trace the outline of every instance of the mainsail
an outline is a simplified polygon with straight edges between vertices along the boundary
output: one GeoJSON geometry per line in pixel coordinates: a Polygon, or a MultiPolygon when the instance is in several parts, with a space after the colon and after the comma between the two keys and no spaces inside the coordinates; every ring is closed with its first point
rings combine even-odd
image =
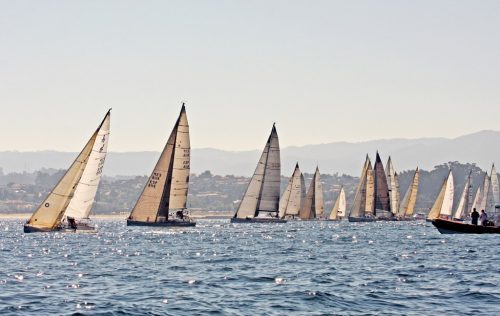
{"type": "Polygon", "coordinates": [[[391,212],[391,208],[389,194],[389,189],[386,176],[383,165],[378,152],[377,151],[376,157],[376,161],[374,167],[374,175],[375,197],[375,214],[380,211],[384,211],[391,212]]]}
{"type": "Polygon", "coordinates": [[[500,188],[498,176],[494,163],[492,166],[490,177],[491,180],[492,198],[493,207],[500,204],[500,188]]]}
{"type": "Polygon", "coordinates": [[[323,191],[320,176],[319,168],[317,167],[308,190],[304,204],[301,210],[299,215],[301,219],[310,219],[319,218],[323,215],[324,209],[323,191]]]}
{"type": "Polygon", "coordinates": [[[301,209],[305,199],[305,191],[304,178],[301,172],[297,163],[293,174],[289,181],[287,186],[280,200],[279,205],[279,217],[283,218],[286,216],[295,216],[299,214],[300,209],[301,209]]]}
{"type": "Polygon", "coordinates": [[[427,219],[435,219],[442,215],[447,216],[451,216],[453,203],[454,193],[453,175],[451,169],[448,175],[442,186],[441,190],[431,210],[428,215],[427,219]]]}
{"type": "Polygon", "coordinates": [[[169,210],[186,208],[189,181],[190,163],[190,150],[189,127],[184,102],[181,111],[174,127],[157,163],[150,176],[129,217],[131,220],[147,222],[160,222],[168,220],[169,210]]]}
{"type": "Polygon", "coordinates": [[[110,130],[110,112],[108,112],[103,121],[99,130],[86,166],[78,183],[72,199],[71,200],[64,214],[65,217],[72,217],[76,219],[85,219],[89,217],[96,194],[101,177],[107,152],[110,130]]]}
{"type": "Polygon", "coordinates": [[[485,173],[484,182],[483,180],[482,195],[480,201],[479,210],[483,210],[487,211],[492,203],[491,200],[491,192],[490,194],[491,186],[491,180],[487,173],[485,173]]]}
{"type": "Polygon", "coordinates": [[[274,213],[278,212],[279,206],[280,182],[280,152],[278,135],[274,123],[272,130],[253,175],[248,186],[244,196],[234,217],[243,219],[257,217],[260,212],[274,213]]]}
{"type": "MultiPolygon", "coordinates": [[[[368,173],[372,169],[370,160],[367,154],[356,191],[354,201],[349,214],[350,217],[361,217],[365,216],[367,203],[367,187],[368,173]]],[[[371,209],[368,210],[370,213],[371,209]]],[[[371,196],[373,197],[373,193],[371,196]]]]}
{"type": "Polygon", "coordinates": [[[480,209],[480,201],[482,193],[481,191],[481,187],[479,186],[476,192],[474,199],[472,203],[472,209],[476,209],[479,213],[480,209]]]}
{"type": "Polygon", "coordinates": [[[467,214],[469,210],[470,198],[470,192],[472,187],[471,183],[471,179],[472,171],[470,171],[468,176],[464,185],[464,188],[460,197],[459,203],[454,215],[455,220],[456,219],[463,219],[467,214]]]}
{"type": "Polygon", "coordinates": [[[330,215],[329,219],[332,220],[337,220],[337,219],[345,217],[346,207],[346,197],[345,192],[343,187],[342,187],[331,212],[330,215]]]}
{"type": "Polygon", "coordinates": [[[390,207],[393,213],[397,213],[399,209],[400,200],[399,183],[398,177],[393,165],[391,157],[389,155],[388,161],[386,167],[386,176],[388,184],[390,197],[390,207]]]}
{"type": "Polygon", "coordinates": [[[60,224],[65,211],[79,186],[78,184],[82,177],[97,139],[99,132],[109,117],[110,113],[109,110],[104,119],[89,140],[83,149],[71,165],[63,176],[37,209],[31,216],[26,225],[41,230],[52,230],[57,228],[60,224]]]}
{"type": "Polygon", "coordinates": [[[412,180],[408,189],[406,192],[402,202],[399,209],[399,216],[404,217],[408,217],[413,215],[416,203],[419,185],[419,176],[420,172],[418,167],[417,167],[412,180]]]}

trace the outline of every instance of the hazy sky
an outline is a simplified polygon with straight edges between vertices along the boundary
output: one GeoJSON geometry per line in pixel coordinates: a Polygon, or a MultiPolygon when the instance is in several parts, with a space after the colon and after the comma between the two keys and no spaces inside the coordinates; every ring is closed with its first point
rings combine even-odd
{"type": "Polygon", "coordinates": [[[261,149],[275,121],[282,146],[401,137],[457,136],[484,129],[500,129],[500,1],[185,1],[6,1],[0,1],[0,150],[30,150],[53,149],[67,151],[80,150],[109,107],[113,107],[110,151],[161,150],[180,110],[181,101],[186,101],[193,148],[210,147],[233,150],[261,149]]]}

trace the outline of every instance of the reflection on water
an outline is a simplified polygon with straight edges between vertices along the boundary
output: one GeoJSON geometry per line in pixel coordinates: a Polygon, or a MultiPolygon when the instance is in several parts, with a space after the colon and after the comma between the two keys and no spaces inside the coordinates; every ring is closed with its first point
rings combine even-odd
{"type": "Polygon", "coordinates": [[[99,221],[99,234],[22,234],[22,221],[8,220],[0,222],[0,315],[57,314],[112,314],[129,315],[164,314],[187,315],[212,313],[249,315],[266,314],[325,314],[362,315],[375,313],[399,315],[406,314],[459,314],[463,315],[500,314],[499,236],[441,235],[429,223],[415,222],[340,223],[328,222],[292,222],[282,225],[270,224],[238,225],[222,220],[200,220],[195,228],[171,229],[126,228],[124,221],[99,221]]]}

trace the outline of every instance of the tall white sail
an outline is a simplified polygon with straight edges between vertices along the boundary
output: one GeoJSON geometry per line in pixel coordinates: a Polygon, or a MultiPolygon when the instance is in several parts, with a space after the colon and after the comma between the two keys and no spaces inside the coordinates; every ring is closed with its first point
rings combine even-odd
{"type": "Polygon", "coordinates": [[[297,163],[293,174],[289,181],[287,186],[280,200],[279,205],[279,217],[283,218],[288,215],[290,216],[294,216],[298,215],[301,208],[304,202],[305,196],[305,189],[303,185],[304,179],[299,167],[297,163]]]}
{"type": "Polygon", "coordinates": [[[498,176],[496,169],[494,164],[493,163],[490,176],[491,182],[492,195],[492,199],[493,207],[500,204],[500,188],[498,176]]]}
{"type": "Polygon", "coordinates": [[[185,107],[183,103],[178,119],[160,156],[158,161],[153,170],[129,217],[130,220],[146,222],[156,222],[168,220],[169,209],[185,209],[188,191],[190,163],[189,127],[185,107]]]}
{"type": "Polygon", "coordinates": [[[32,215],[24,227],[29,227],[45,231],[56,229],[60,224],[65,211],[74,195],[76,189],[89,160],[93,148],[97,138],[98,133],[103,123],[101,123],[98,128],[93,134],[83,149],[68,169],[64,175],[32,215]]]}
{"type": "Polygon", "coordinates": [[[466,216],[469,209],[469,205],[470,201],[469,201],[471,186],[471,171],[468,176],[464,185],[464,188],[460,197],[459,203],[454,215],[455,220],[456,219],[462,219],[466,216]]]}
{"type": "Polygon", "coordinates": [[[446,189],[444,196],[440,214],[446,216],[450,216],[452,215],[452,211],[454,196],[454,183],[453,174],[450,169],[450,172],[447,180],[446,189]]]}
{"type": "Polygon", "coordinates": [[[483,210],[487,211],[490,203],[491,196],[490,192],[491,188],[491,180],[487,173],[486,173],[484,178],[482,190],[482,195],[481,197],[479,210],[483,210]]]}
{"type": "Polygon", "coordinates": [[[476,209],[479,213],[480,209],[481,197],[482,193],[481,191],[481,187],[479,186],[476,192],[474,199],[472,203],[472,209],[470,211],[472,212],[473,209],[476,209]]]}
{"type": "Polygon", "coordinates": [[[346,216],[346,198],[344,188],[342,187],[337,198],[329,217],[330,220],[337,220],[346,216]]]}
{"type": "Polygon", "coordinates": [[[402,202],[399,209],[399,216],[403,217],[407,216],[412,216],[414,212],[418,192],[419,184],[419,168],[417,167],[412,180],[406,192],[402,202]]]}
{"type": "Polygon", "coordinates": [[[279,207],[280,179],[280,153],[278,136],[274,124],[272,130],[248,187],[235,215],[236,218],[250,218],[257,217],[260,212],[277,212],[279,207]]]}
{"type": "Polygon", "coordinates": [[[110,113],[109,110],[99,130],[87,163],[73,196],[65,212],[65,217],[72,217],[76,219],[83,219],[88,218],[93,204],[101,177],[106,156],[110,130],[110,113]]]}
{"type": "Polygon", "coordinates": [[[367,184],[367,178],[368,170],[371,169],[371,163],[369,158],[367,154],[362,170],[359,180],[355,195],[354,201],[349,214],[350,217],[363,217],[365,214],[366,206],[367,184]]]}
{"type": "Polygon", "coordinates": [[[397,214],[399,209],[400,199],[399,186],[399,182],[398,177],[393,165],[391,157],[389,155],[388,161],[386,167],[386,176],[388,184],[389,191],[390,205],[391,209],[394,214],[397,214]]]}
{"type": "Polygon", "coordinates": [[[323,214],[324,210],[324,206],[323,191],[321,182],[320,177],[319,168],[317,168],[311,182],[309,189],[306,195],[305,201],[299,215],[301,219],[309,219],[320,218],[323,214]]]}

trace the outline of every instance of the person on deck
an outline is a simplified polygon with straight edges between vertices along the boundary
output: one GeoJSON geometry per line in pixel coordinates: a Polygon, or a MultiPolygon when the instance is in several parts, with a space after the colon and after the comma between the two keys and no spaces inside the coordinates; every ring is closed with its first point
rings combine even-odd
{"type": "Polygon", "coordinates": [[[482,226],[486,226],[487,222],[488,219],[487,214],[484,210],[481,210],[481,212],[480,219],[479,217],[482,226]]]}
{"type": "Polygon", "coordinates": [[[471,223],[474,225],[478,225],[478,219],[480,216],[478,212],[477,213],[476,208],[474,208],[472,213],[471,214],[471,223]]]}

